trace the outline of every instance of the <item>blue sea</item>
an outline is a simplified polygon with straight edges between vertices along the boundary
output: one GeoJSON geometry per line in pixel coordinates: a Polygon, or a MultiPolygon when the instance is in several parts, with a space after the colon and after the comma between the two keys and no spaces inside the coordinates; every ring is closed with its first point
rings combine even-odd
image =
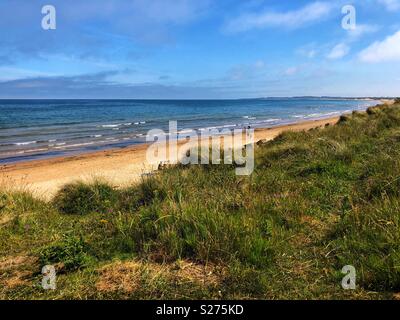
{"type": "Polygon", "coordinates": [[[147,132],[151,129],[158,128],[167,131],[170,120],[177,120],[179,129],[229,128],[233,129],[245,127],[271,127],[306,120],[326,118],[355,110],[364,110],[378,101],[363,99],[293,98],[222,100],[56,100],[0,100],[0,163],[7,163],[59,156],[112,148],[122,148],[132,145],[144,143],[147,132]]]}

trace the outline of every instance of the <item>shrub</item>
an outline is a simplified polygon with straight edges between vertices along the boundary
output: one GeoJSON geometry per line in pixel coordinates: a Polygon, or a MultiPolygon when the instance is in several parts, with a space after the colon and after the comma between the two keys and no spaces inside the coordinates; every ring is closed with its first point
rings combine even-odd
{"type": "Polygon", "coordinates": [[[4,212],[17,212],[21,214],[26,212],[39,210],[47,206],[45,203],[39,200],[34,198],[29,192],[13,192],[15,193],[7,192],[0,192],[0,214],[4,212]]]}
{"type": "Polygon", "coordinates": [[[352,117],[349,115],[341,115],[339,119],[339,123],[344,123],[350,121],[352,117]]]}
{"type": "Polygon", "coordinates": [[[117,205],[118,195],[116,190],[108,184],[97,181],[91,184],[86,184],[79,182],[66,185],[58,192],[53,201],[59,211],[66,214],[79,214],[84,215],[93,212],[97,212],[104,213],[111,210],[117,205]]]}
{"type": "Polygon", "coordinates": [[[157,199],[162,201],[166,196],[166,192],[161,182],[157,178],[151,177],[145,179],[137,186],[132,187],[122,190],[119,195],[119,208],[123,211],[127,211],[129,212],[136,211],[140,206],[149,205],[155,200],[157,199]]]}
{"type": "Polygon", "coordinates": [[[373,106],[375,107],[369,107],[366,111],[368,115],[374,115],[380,112],[381,108],[377,106],[373,106]]]}
{"type": "Polygon", "coordinates": [[[62,238],[61,240],[55,243],[49,245],[43,248],[39,252],[39,259],[42,265],[49,265],[53,264],[62,263],[65,270],[72,271],[87,266],[90,260],[90,257],[87,252],[88,250],[88,246],[81,237],[78,237],[66,234],[62,238]]]}

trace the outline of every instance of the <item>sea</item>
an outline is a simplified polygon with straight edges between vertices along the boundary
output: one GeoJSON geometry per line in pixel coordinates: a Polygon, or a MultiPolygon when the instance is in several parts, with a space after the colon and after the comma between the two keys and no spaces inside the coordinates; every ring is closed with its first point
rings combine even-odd
{"type": "Polygon", "coordinates": [[[160,129],[168,132],[169,121],[177,121],[179,130],[193,130],[198,133],[208,128],[219,129],[230,129],[272,127],[307,120],[327,118],[356,110],[364,110],[370,106],[376,105],[378,101],[367,99],[322,98],[264,98],[262,99],[215,100],[0,100],[0,163],[4,164],[39,159],[83,153],[114,148],[125,148],[129,146],[146,143],[146,136],[150,129],[160,129]]]}

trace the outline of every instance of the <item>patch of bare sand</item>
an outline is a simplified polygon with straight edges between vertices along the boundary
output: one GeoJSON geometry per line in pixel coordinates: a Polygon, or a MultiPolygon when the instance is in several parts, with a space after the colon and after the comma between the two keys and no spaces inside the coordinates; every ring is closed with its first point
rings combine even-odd
{"type": "Polygon", "coordinates": [[[395,100],[393,99],[381,99],[380,101],[384,104],[388,105],[392,105],[395,104],[395,100]]]}

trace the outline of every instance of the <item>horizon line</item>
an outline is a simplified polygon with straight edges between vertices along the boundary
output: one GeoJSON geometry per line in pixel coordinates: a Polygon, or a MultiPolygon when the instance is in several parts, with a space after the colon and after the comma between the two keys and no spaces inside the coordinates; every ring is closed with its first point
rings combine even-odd
{"type": "Polygon", "coordinates": [[[265,97],[245,98],[0,98],[0,101],[11,100],[110,100],[139,100],[156,101],[154,100],[163,101],[197,101],[201,100],[205,101],[226,100],[236,101],[239,100],[248,100],[287,99],[311,98],[330,99],[369,99],[373,100],[382,99],[396,99],[398,96],[330,96],[322,95],[324,96],[310,95],[305,96],[269,96],[265,97]]]}

